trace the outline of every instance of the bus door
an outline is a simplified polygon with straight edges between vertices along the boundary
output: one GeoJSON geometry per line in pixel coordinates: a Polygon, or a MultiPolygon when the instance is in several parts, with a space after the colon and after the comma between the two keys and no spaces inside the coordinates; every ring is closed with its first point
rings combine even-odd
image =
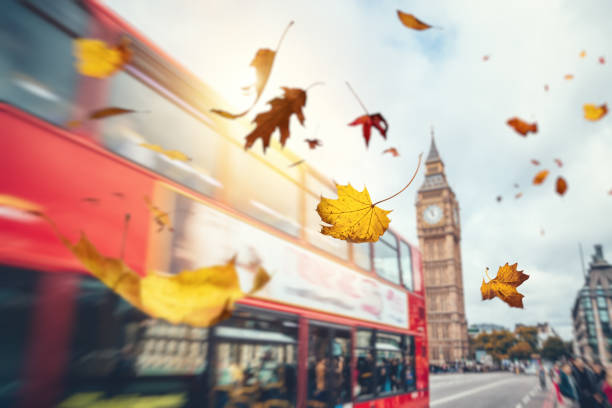
{"type": "Polygon", "coordinates": [[[307,407],[320,408],[341,406],[352,401],[351,388],[351,374],[352,370],[351,349],[352,330],[350,327],[333,325],[319,322],[309,322],[309,340],[307,380],[307,407]]]}

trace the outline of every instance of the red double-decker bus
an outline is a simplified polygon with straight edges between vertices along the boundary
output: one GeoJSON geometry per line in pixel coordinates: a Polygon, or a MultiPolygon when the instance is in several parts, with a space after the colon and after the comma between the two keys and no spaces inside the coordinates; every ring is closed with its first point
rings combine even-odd
{"type": "Polygon", "coordinates": [[[0,406],[19,407],[326,407],[426,407],[429,400],[426,328],[421,253],[391,229],[375,244],[351,244],[322,235],[316,208],[320,195],[334,196],[334,184],[307,165],[289,167],[300,158],[274,144],[264,155],[255,149],[245,152],[241,145],[249,125],[210,115],[210,107],[227,106],[218,95],[96,1],[58,0],[3,0],[0,18],[0,195],[20,198],[36,204],[64,235],[75,243],[83,232],[104,256],[121,258],[140,275],[155,273],[175,274],[183,270],[222,264],[235,256],[241,282],[248,286],[253,264],[262,264],[273,276],[265,289],[240,301],[232,317],[209,329],[173,324],[141,313],[88,273],[42,217],[0,204],[0,406]],[[74,67],[73,40],[80,37],[99,38],[113,44],[129,37],[133,57],[122,71],[104,80],[80,76],[74,67]],[[149,112],[86,121],[88,112],[110,105],[149,112]],[[187,153],[192,159],[185,163],[141,146],[144,142],[187,153]],[[165,223],[151,213],[151,205],[168,215],[165,223]],[[79,127],[66,125],[80,120],[79,127]]]}

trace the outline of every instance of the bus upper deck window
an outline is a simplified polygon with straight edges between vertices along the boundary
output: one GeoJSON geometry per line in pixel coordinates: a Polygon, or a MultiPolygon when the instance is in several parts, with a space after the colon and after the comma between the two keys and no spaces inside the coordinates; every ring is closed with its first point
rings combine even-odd
{"type": "Polygon", "coordinates": [[[395,235],[391,231],[387,231],[374,245],[374,266],[378,275],[383,278],[391,282],[398,284],[400,283],[399,268],[398,260],[397,239],[395,235]]]}
{"type": "Polygon", "coordinates": [[[402,276],[402,280],[404,287],[411,291],[413,290],[413,281],[412,266],[411,249],[409,245],[404,241],[400,241],[400,263],[402,276]]]}

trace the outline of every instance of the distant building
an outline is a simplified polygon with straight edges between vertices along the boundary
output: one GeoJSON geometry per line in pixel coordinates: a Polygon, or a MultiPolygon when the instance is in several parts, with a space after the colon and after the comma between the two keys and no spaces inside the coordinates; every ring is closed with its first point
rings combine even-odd
{"type": "Polygon", "coordinates": [[[552,327],[547,321],[543,323],[538,323],[534,326],[535,325],[527,325],[519,323],[515,325],[515,333],[518,328],[525,327],[536,327],[537,329],[538,347],[541,347],[546,340],[550,337],[560,337],[556,331],[552,327]]]}
{"type": "Polygon", "coordinates": [[[490,333],[494,331],[509,330],[505,327],[500,325],[489,323],[482,323],[480,324],[473,324],[469,326],[468,331],[469,335],[477,335],[481,333],[490,333]]]}
{"type": "Polygon", "coordinates": [[[574,339],[574,352],[589,361],[598,360],[605,364],[612,362],[612,331],[610,327],[610,310],[612,310],[612,266],[604,259],[602,245],[595,245],[595,251],[582,289],[578,293],[572,311],[574,339]]]}

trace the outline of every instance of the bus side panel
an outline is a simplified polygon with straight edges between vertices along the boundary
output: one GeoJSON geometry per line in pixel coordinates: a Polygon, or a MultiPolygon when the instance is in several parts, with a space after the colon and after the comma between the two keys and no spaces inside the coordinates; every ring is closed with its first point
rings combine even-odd
{"type": "Polygon", "coordinates": [[[152,221],[144,198],[151,195],[153,187],[152,178],[122,160],[114,157],[80,137],[69,134],[7,105],[0,104],[0,151],[4,153],[0,164],[0,194],[16,197],[37,204],[50,221],[38,216],[5,207],[0,215],[0,263],[24,266],[47,270],[83,270],[82,266],[63,244],[54,231],[51,222],[55,224],[58,230],[74,244],[82,233],[94,244],[99,252],[109,257],[120,257],[125,232],[125,248],[124,259],[128,265],[139,273],[144,274],[149,228],[152,221]]]}
{"type": "Polygon", "coordinates": [[[429,368],[428,361],[427,336],[419,336],[415,338],[415,347],[417,384],[417,390],[421,396],[423,395],[428,398],[429,394],[429,368]]]}

